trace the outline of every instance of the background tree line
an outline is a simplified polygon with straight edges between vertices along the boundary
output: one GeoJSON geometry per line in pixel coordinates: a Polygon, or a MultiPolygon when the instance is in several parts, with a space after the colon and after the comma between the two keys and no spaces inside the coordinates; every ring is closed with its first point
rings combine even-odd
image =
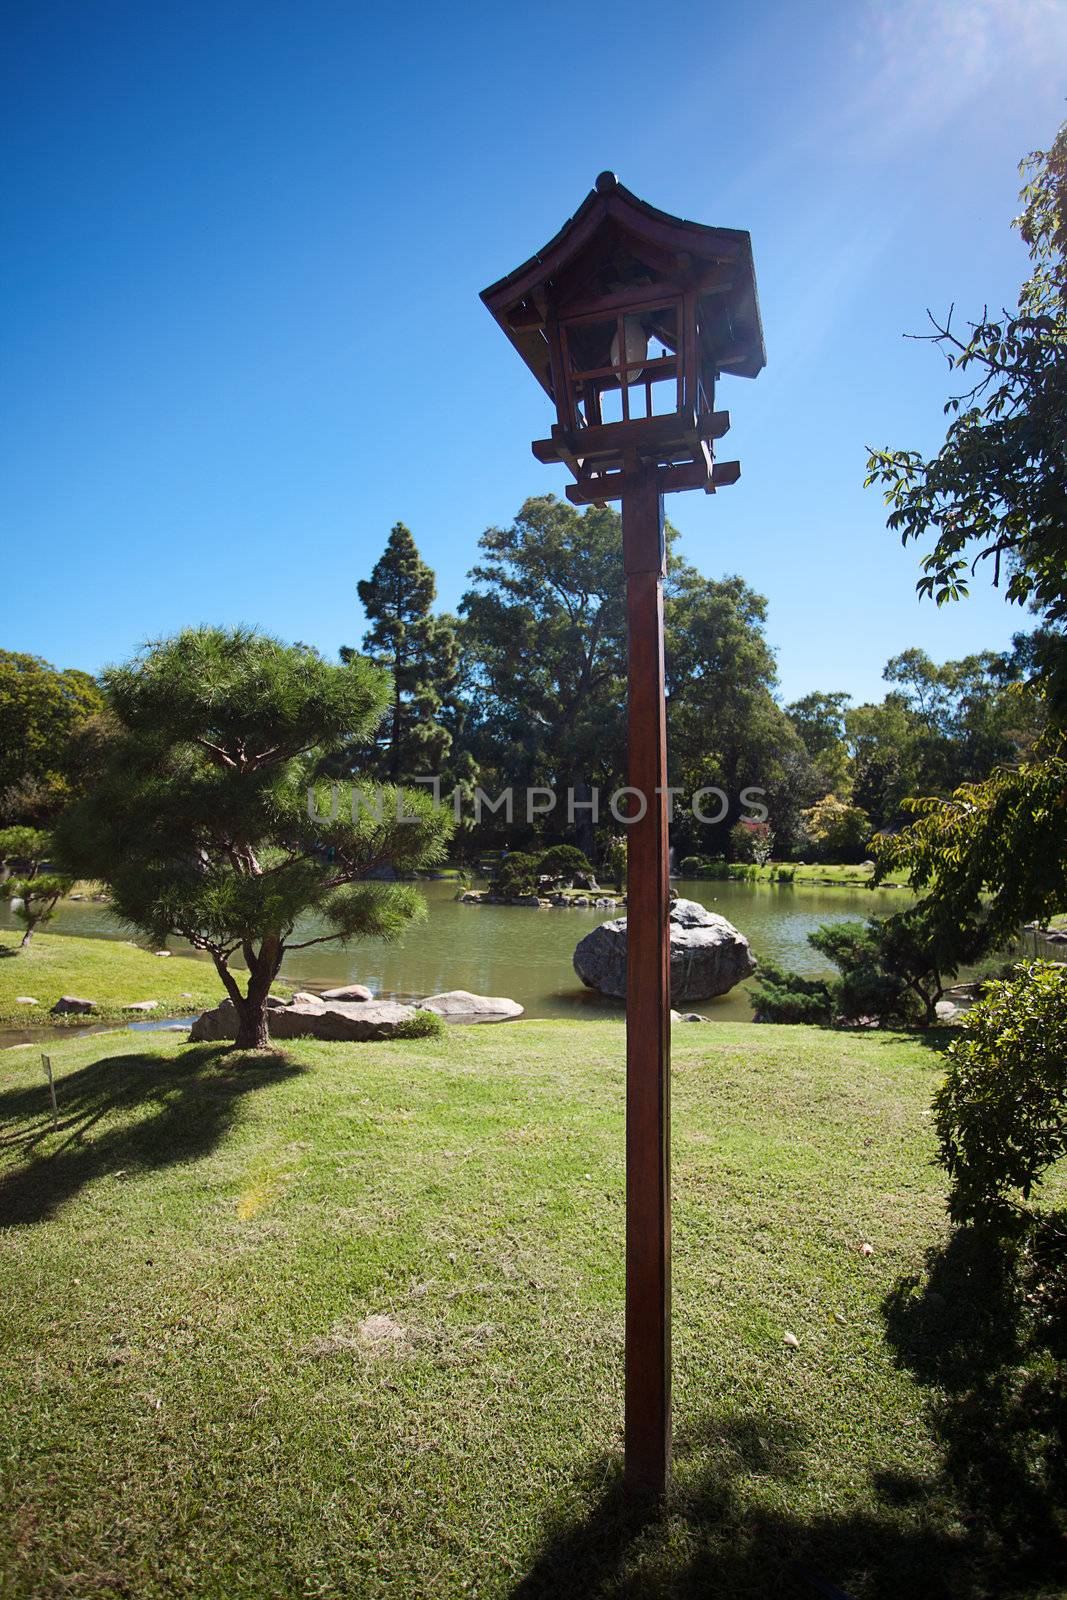
{"type": "MultiPolygon", "coordinates": [[[[327,773],[401,783],[439,775],[444,794],[458,787],[465,800],[456,849],[472,855],[485,848],[575,842],[592,860],[602,856],[615,829],[607,812],[596,826],[583,802],[595,786],[605,796],[626,782],[626,636],[620,517],[613,509],[580,511],[550,495],[527,500],[510,526],[486,529],[456,616],[436,609],[436,581],[404,524],[394,525],[380,559],[356,588],[368,622],[360,648],[341,647],[342,663],[372,662],[390,673],[390,694],[380,724],[332,749],[327,773]],[[522,804],[512,824],[486,810],[477,824],[470,801],[476,784],[492,796],[507,787],[554,789],[557,805],[529,828],[522,804]],[[572,821],[567,816],[566,791],[578,801],[572,821]]],[[[680,807],[671,836],[679,857],[746,854],[740,795],[748,787],[763,789],[775,859],[862,860],[874,833],[904,825],[910,796],[944,796],[1028,755],[1046,723],[1045,703],[1032,692],[1041,635],[1018,635],[1010,652],[984,652],[938,665],[919,649],[907,649],[886,664],[883,701],[855,705],[845,691],[814,692],[784,707],[778,701],[775,656],[766,636],[767,602],[737,575],[710,580],[676,554],[677,532],[668,526],[670,554],[665,600],[670,781],[687,794],[712,786],[729,796],[729,808],[718,826],[703,825],[680,807]]],[[[103,695],[91,676],[6,652],[0,654],[0,822],[48,824],[77,791],[101,726],[103,695]]]]}

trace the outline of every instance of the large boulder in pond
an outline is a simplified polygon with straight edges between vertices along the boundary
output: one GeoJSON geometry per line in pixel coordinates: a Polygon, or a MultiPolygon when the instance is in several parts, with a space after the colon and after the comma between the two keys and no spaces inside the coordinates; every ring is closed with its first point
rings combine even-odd
{"type": "MultiPolygon", "coordinates": [[[[727,992],[755,972],[757,964],[746,938],[725,918],[708,910],[696,902],[677,898],[670,908],[670,976],[672,1005],[711,998],[727,992]]],[[[603,923],[578,942],[573,959],[574,969],[584,985],[621,1000],[626,998],[627,918],[621,917],[603,923]]]]}
{"type": "MultiPolygon", "coordinates": [[[[416,1016],[414,1007],[393,1002],[351,1002],[333,1001],[321,1003],[302,1000],[285,1005],[268,1004],[268,1029],[271,1040],[307,1037],[336,1042],[363,1042],[390,1038],[395,1035],[400,1025],[416,1016]]],[[[190,1042],[234,1040],[237,1033],[237,1015],[231,1001],[227,998],[219,1006],[197,1018],[190,1031],[190,1042]]]]}
{"type": "Polygon", "coordinates": [[[509,998],[484,996],[461,990],[453,990],[430,996],[416,1003],[417,1008],[435,1013],[448,1023],[461,1024],[489,1023],[515,1020],[523,1015],[524,1007],[509,998]]]}

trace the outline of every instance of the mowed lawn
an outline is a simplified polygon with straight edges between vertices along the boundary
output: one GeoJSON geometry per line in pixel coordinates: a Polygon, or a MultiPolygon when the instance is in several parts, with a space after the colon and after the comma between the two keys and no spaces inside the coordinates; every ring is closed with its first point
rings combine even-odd
{"type": "Polygon", "coordinates": [[[185,956],[162,957],[130,942],[36,932],[28,946],[21,947],[21,932],[0,929],[0,1022],[28,1025],[58,1022],[47,1013],[63,994],[93,1000],[101,1019],[122,1019],[122,1006],[155,999],[159,1016],[198,1012],[218,1004],[225,991],[211,964],[185,956]],[[19,1004],[19,995],[37,1000],[37,1005],[19,1004]]]}
{"type": "Polygon", "coordinates": [[[634,1509],[620,1501],[623,1176],[623,1030],[618,1023],[530,1022],[450,1031],[440,1040],[358,1046],[294,1043],[272,1061],[123,1032],[53,1045],[60,1124],[55,1133],[37,1051],[22,1048],[0,1056],[0,1343],[3,1596],[427,1597],[494,1596],[920,1596],[1051,1595],[1046,1555],[992,1522],[973,1468],[958,1471],[951,1402],[974,1408],[958,1373],[989,1310],[985,1284],[965,1271],[956,1294],[927,1293],[924,1257],[944,1244],[943,1178],[933,1165],[929,1099],[941,1073],[939,1049],[917,1038],[722,1024],[674,1029],[674,1291],[676,1483],[666,1508],[634,1509]]]}

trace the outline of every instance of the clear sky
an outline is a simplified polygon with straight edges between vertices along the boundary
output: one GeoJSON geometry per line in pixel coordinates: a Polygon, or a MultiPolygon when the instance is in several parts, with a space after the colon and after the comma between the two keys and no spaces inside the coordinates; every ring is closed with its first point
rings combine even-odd
{"type": "Polygon", "coordinates": [[[722,453],[742,459],[741,483],[715,496],[677,494],[669,504],[688,558],[711,576],[737,571],[766,596],[785,698],[821,687],[880,697],[885,658],[916,643],[939,659],[1006,642],[1028,619],[981,585],[967,604],[939,613],[913,596],[918,561],[887,532],[878,491],[862,489],[866,444],[936,446],[949,381],[937,350],[901,338],[954,299],[960,316],[1014,300],[1026,256],[1012,231],[1021,154],[1048,141],[1067,110],[1067,4],[1062,0],[756,0],[721,2],[359,5],[356,0],[49,0],[6,9],[3,75],[4,275],[0,508],[4,538],[2,645],[92,670],[187,622],[246,622],[333,652],[364,629],[355,591],[399,518],[437,571],[441,603],[455,606],[485,526],[509,521],[528,494],[563,490],[564,472],[536,464],[528,446],[551,422],[547,401],[478,301],[478,291],[536,251],[578,205],[604,167],[661,209],[752,233],[770,364],[757,381],[723,380],[719,397],[734,419],[722,453]]]}

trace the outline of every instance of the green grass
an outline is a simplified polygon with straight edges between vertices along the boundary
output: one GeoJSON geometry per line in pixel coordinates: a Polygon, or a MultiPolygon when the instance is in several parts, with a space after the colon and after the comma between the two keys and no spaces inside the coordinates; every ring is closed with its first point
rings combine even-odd
{"type": "Polygon", "coordinates": [[[158,1015],[196,1014],[220,1002],[224,992],[212,965],[183,956],[157,957],[152,952],[122,941],[36,933],[27,948],[20,950],[21,933],[0,930],[0,1022],[70,1024],[70,1018],[51,1018],[47,1012],[63,994],[96,1000],[101,1019],[121,1019],[124,1004],[156,998],[158,1015]],[[37,1006],[16,1005],[16,996],[32,996],[40,1002],[37,1006]]]}
{"type": "MultiPolygon", "coordinates": [[[[360,1600],[450,1600],[454,1597],[755,1597],[815,1595],[806,1573],[861,1600],[1045,1594],[980,1496],[981,1474],[959,1468],[953,1405],[974,1422],[973,1398],[935,1358],[942,1347],[965,1365],[990,1307],[985,1282],[973,1274],[937,1309],[923,1258],[944,1242],[942,1178],[932,1164],[928,1106],[941,1058],[928,1040],[727,1024],[674,1031],[675,1487],[663,1511],[631,1510],[620,1503],[623,1171],[623,1030],[617,1023],[537,1023],[449,1030],[443,1039],[358,1047],[298,1042],[272,1060],[121,1033],[55,1047],[60,1128],[54,1133],[36,1053],[17,1049],[0,1058],[0,1387],[0,1592],[6,1597],[356,1597],[360,1600]]],[[[989,1418],[996,1507],[1004,1502],[1000,1416],[989,1418]]]]}

